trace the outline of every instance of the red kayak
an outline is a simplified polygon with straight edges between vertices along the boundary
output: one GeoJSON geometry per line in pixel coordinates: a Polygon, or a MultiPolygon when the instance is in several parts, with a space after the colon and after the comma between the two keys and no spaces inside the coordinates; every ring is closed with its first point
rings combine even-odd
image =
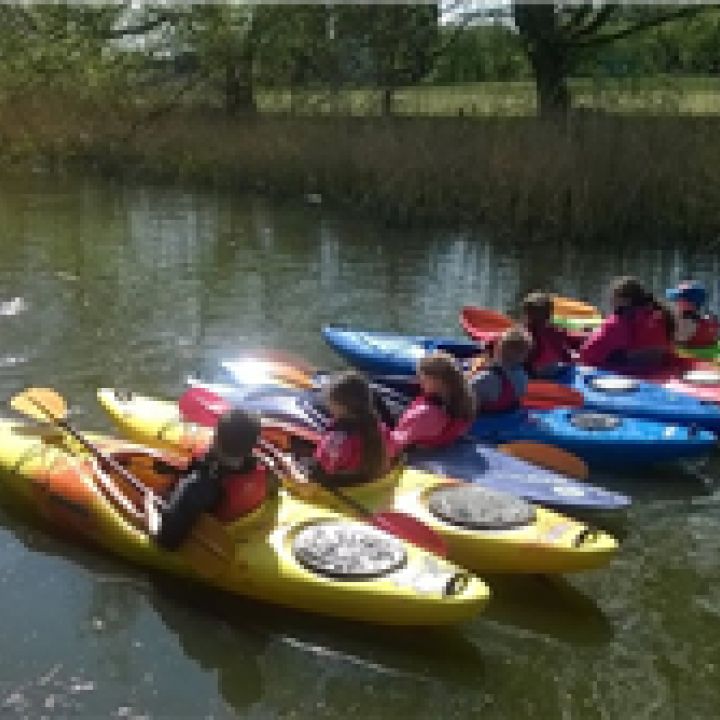
{"type": "MultiPolygon", "coordinates": [[[[632,378],[650,381],[660,384],[667,389],[688,394],[701,400],[720,404],[720,369],[716,363],[686,357],[674,356],[669,363],[660,369],[632,368],[622,365],[610,365],[602,368],[632,378]]],[[[502,332],[513,324],[511,319],[498,312],[465,305],[460,314],[460,324],[467,335],[477,342],[492,343],[502,332]]],[[[622,379],[618,378],[617,392],[624,392],[628,388],[621,387],[622,379]]]]}

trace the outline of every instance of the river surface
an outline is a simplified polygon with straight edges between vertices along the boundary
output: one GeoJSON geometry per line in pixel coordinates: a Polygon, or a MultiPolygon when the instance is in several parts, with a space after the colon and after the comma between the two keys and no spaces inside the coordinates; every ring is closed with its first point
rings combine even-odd
{"type": "MultiPolygon", "coordinates": [[[[496,599],[486,613],[467,625],[446,631],[394,632],[276,610],[149,576],[109,558],[56,539],[0,508],[0,717],[195,718],[606,718],[716,718],[720,711],[720,469],[713,461],[692,475],[674,468],[631,477],[594,478],[631,494],[635,502],[624,521],[609,521],[624,538],[621,554],[607,569],[561,582],[530,578],[492,579],[496,599]]],[[[318,334],[323,323],[340,322],[403,332],[457,333],[457,311],[466,302],[511,309],[528,289],[546,288],[600,302],[607,279],[618,273],[634,272],[659,289],[690,275],[706,281],[716,309],[720,294],[717,256],[710,252],[624,243],[590,249],[493,241],[481,233],[388,230],[363,217],[340,215],[321,206],[38,174],[0,177],[0,387],[3,400],[27,384],[54,386],[71,400],[77,424],[109,430],[93,398],[97,386],[110,385],[176,396],[190,373],[211,373],[217,362],[244,347],[271,347],[294,351],[323,366],[335,362],[318,334]]]]}

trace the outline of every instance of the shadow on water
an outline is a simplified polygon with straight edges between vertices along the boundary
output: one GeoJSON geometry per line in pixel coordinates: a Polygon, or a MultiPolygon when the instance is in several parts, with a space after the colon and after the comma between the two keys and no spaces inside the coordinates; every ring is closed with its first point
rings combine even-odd
{"type": "Polygon", "coordinates": [[[498,575],[485,577],[492,589],[492,599],[484,617],[506,626],[575,645],[598,646],[608,643],[613,637],[612,625],[593,599],[573,586],[571,581],[561,576],[522,576],[498,575]]]}
{"type": "MultiPolygon", "coordinates": [[[[152,576],[97,553],[92,549],[51,535],[17,507],[0,508],[0,527],[6,528],[23,547],[35,553],[70,560],[92,574],[91,595],[84,601],[86,618],[83,633],[103,632],[103,663],[123,676],[132,654],[127,642],[128,631],[137,621],[145,604],[175,639],[182,653],[201,669],[215,673],[219,696],[238,713],[274,694],[273,685],[283,680],[267,666],[284,665],[295,675],[298,668],[312,677],[329,676],[349,682],[381,683],[387,680],[423,687],[437,683],[449,686],[483,682],[484,664],[480,649],[457,628],[406,628],[380,627],[323,617],[261,603],[159,574],[152,576]]],[[[150,633],[145,642],[152,643],[157,633],[150,633]]],[[[322,687],[313,688],[322,697],[322,687]]]]}

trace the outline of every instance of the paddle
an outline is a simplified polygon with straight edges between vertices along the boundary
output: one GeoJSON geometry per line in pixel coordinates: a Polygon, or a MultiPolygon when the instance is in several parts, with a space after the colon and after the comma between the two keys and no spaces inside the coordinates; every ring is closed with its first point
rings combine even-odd
{"type": "MultiPolygon", "coordinates": [[[[333,494],[370,524],[386,532],[443,557],[447,557],[447,549],[441,537],[423,523],[412,516],[394,511],[385,511],[373,513],[357,501],[330,484],[325,484],[318,480],[313,480],[333,494]]],[[[210,391],[199,388],[191,388],[182,395],[181,402],[181,412],[187,420],[198,423],[206,421],[213,412],[222,407],[225,401],[210,391]]],[[[283,453],[274,445],[266,440],[261,440],[261,447],[280,459],[293,476],[303,482],[311,481],[299,469],[291,456],[283,453]]],[[[296,430],[294,426],[286,424],[290,433],[296,430]]],[[[216,414],[215,421],[220,417],[216,414]]]]}
{"type": "Polygon", "coordinates": [[[494,341],[501,333],[510,328],[515,324],[511,318],[498,312],[472,306],[464,306],[460,312],[459,318],[460,324],[465,333],[474,341],[486,343],[494,341]]]}
{"type": "Polygon", "coordinates": [[[307,483],[315,482],[339,499],[356,514],[369,524],[389,534],[411,543],[438,556],[446,558],[448,554],[447,545],[441,536],[432,529],[411,515],[395,511],[386,511],[372,512],[356,500],[329,483],[325,483],[316,478],[311,479],[299,470],[292,457],[283,453],[270,443],[261,440],[261,445],[264,450],[281,461],[288,472],[297,481],[307,483]]]}
{"type": "MultiPolygon", "coordinates": [[[[29,388],[13,397],[10,402],[11,407],[18,412],[37,420],[51,423],[69,435],[107,469],[123,479],[157,507],[163,507],[163,501],[148,487],[112,457],[103,451],[70,424],[67,419],[67,403],[55,390],[43,388],[29,388]]],[[[204,575],[218,574],[228,569],[228,562],[234,555],[234,542],[220,522],[205,513],[198,519],[182,549],[186,558],[196,570],[204,575]]]]}
{"type": "Polygon", "coordinates": [[[600,317],[602,314],[600,310],[594,306],[584,302],[561,296],[554,295],[552,300],[553,304],[553,312],[554,316],[569,318],[587,319],[600,317]]]}
{"type": "Polygon", "coordinates": [[[497,449],[503,451],[504,453],[538,466],[564,475],[571,478],[583,481],[587,480],[589,476],[589,469],[586,463],[575,455],[557,447],[531,441],[515,441],[499,445],[497,449]]]}

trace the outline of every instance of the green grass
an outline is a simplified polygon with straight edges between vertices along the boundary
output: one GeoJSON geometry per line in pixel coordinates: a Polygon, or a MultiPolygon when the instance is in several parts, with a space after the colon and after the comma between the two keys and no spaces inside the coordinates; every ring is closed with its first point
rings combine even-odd
{"type": "MultiPolygon", "coordinates": [[[[720,114],[720,77],[691,77],[657,76],[648,78],[602,79],[581,78],[573,79],[570,84],[575,106],[617,113],[635,113],[644,112],[689,115],[720,114]]],[[[426,85],[398,89],[395,95],[394,112],[399,115],[531,116],[536,112],[535,86],[529,81],[511,81],[436,86],[426,85]]],[[[342,90],[334,95],[327,91],[305,90],[264,90],[259,93],[259,108],[265,112],[290,112],[291,108],[301,114],[324,114],[335,113],[355,115],[378,114],[380,106],[380,93],[376,90],[342,90]]]]}

